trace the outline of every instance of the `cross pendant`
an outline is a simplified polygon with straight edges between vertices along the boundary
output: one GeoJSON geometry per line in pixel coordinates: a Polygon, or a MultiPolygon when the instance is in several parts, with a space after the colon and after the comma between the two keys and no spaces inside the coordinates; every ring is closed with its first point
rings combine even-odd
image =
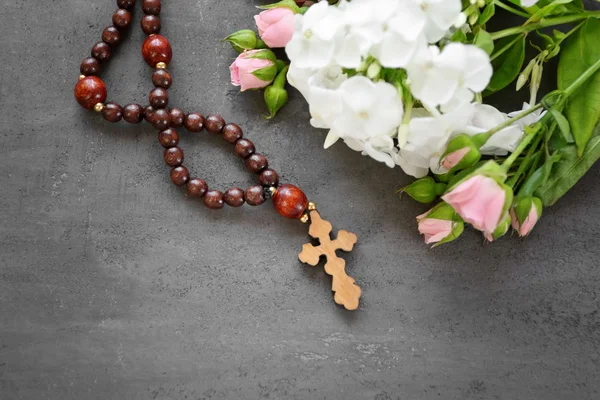
{"type": "Polygon", "coordinates": [[[355,280],[346,274],[345,269],[345,261],[337,256],[336,250],[342,250],[346,252],[350,252],[357,241],[357,236],[353,233],[341,230],[335,240],[331,240],[332,225],[327,221],[322,219],[317,210],[311,210],[309,214],[311,223],[309,230],[309,235],[314,238],[319,240],[319,245],[315,246],[309,243],[304,245],[299,255],[300,261],[313,266],[317,265],[321,256],[325,256],[327,260],[325,266],[325,272],[333,277],[332,288],[334,295],[334,299],[337,304],[342,305],[348,310],[356,310],[359,305],[359,299],[361,295],[361,289],[355,284],[355,280]]]}

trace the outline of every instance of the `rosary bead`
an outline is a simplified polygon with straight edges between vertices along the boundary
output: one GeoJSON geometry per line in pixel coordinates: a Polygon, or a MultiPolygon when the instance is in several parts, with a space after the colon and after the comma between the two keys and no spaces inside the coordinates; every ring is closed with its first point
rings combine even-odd
{"type": "Polygon", "coordinates": [[[208,115],[204,123],[205,129],[209,132],[215,134],[220,134],[223,128],[224,128],[225,122],[223,118],[221,116],[217,115],[208,115]]]}
{"type": "Polygon", "coordinates": [[[123,115],[123,111],[121,106],[116,103],[112,102],[107,102],[102,110],[102,116],[106,121],[114,123],[118,122],[122,119],[123,115]]]}
{"type": "Polygon", "coordinates": [[[141,21],[141,25],[142,29],[146,35],[158,34],[161,30],[161,21],[159,17],[154,15],[145,15],[141,21]]]}
{"type": "Polygon", "coordinates": [[[170,176],[173,183],[178,186],[184,186],[189,180],[189,172],[187,168],[183,166],[178,166],[180,167],[173,168],[171,171],[170,176]]]}
{"type": "Polygon", "coordinates": [[[81,106],[87,109],[93,109],[96,104],[102,103],[106,100],[107,94],[106,86],[102,80],[95,76],[88,76],[78,81],[75,87],[74,93],[76,99],[81,106]]]}
{"type": "Polygon", "coordinates": [[[170,112],[171,122],[171,126],[177,128],[183,126],[185,118],[185,114],[181,109],[177,108],[173,108],[168,112],[170,112]]]}
{"type": "Polygon", "coordinates": [[[204,203],[208,208],[213,209],[219,209],[223,208],[224,204],[223,193],[217,190],[209,190],[205,195],[203,199],[204,199],[204,203]]]}
{"type": "Polygon", "coordinates": [[[117,0],[117,5],[119,8],[123,8],[129,10],[133,9],[135,5],[136,0],[117,0]]]}
{"type": "Polygon", "coordinates": [[[240,158],[245,159],[251,155],[255,152],[255,147],[253,143],[249,140],[245,139],[242,138],[236,142],[235,148],[235,152],[240,158]]]}
{"type": "Polygon", "coordinates": [[[100,69],[100,65],[98,60],[92,57],[87,57],[89,58],[86,58],[81,62],[80,69],[81,74],[86,75],[96,75],[99,73],[100,69]]]}
{"type": "Polygon", "coordinates": [[[266,158],[262,154],[254,153],[247,158],[245,162],[247,168],[250,172],[258,174],[268,167],[268,162],[266,158]]]}
{"type": "Polygon", "coordinates": [[[141,105],[137,104],[127,104],[123,109],[123,119],[127,122],[133,124],[140,123],[143,119],[144,111],[141,105]]]}
{"type": "Polygon", "coordinates": [[[171,167],[179,167],[183,162],[184,158],[184,154],[181,148],[177,147],[172,147],[164,150],[164,160],[167,165],[171,167]]]}
{"type": "Polygon", "coordinates": [[[104,29],[102,35],[102,39],[103,41],[111,46],[114,46],[121,42],[121,35],[118,29],[113,26],[109,26],[104,29]]]}
{"type": "Polygon", "coordinates": [[[145,40],[142,49],[142,54],[145,61],[152,67],[156,67],[157,63],[162,62],[168,64],[172,58],[172,49],[170,43],[164,36],[156,34],[149,37],[145,40]]]}
{"type": "Polygon", "coordinates": [[[151,106],[155,109],[160,109],[165,108],[168,104],[168,94],[166,90],[162,88],[158,87],[150,92],[149,98],[149,102],[151,106]]]}
{"type": "Polygon", "coordinates": [[[246,190],[245,194],[246,202],[251,206],[257,206],[263,204],[265,201],[265,195],[264,190],[262,186],[251,186],[246,190]]]}
{"type": "Polygon", "coordinates": [[[237,124],[229,123],[224,126],[222,130],[223,139],[228,142],[234,144],[240,139],[241,139],[243,135],[243,131],[242,130],[237,124]]]}
{"type": "Polygon", "coordinates": [[[174,130],[170,128],[162,131],[158,134],[159,143],[160,143],[162,147],[167,148],[167,149],[178,145],[179,141],[179,137],[178,133],[174,130]]]}
{"type": "Polygon", "coordinates": [[[199,132],[203,130],[205,121],[203,116],[201,114],[197,113],[191,113],[186,116],[186,117],[184,121],[184,125],[187,130],[191,132],[199,132]]]}
{"type": "Polygon", "coordinates": [[[126,9],[120,8],[113,14],[112,21],[114,26],[118,29],[122,30],[127,29],[130,25],[132,20],[132,16],[130,12],[126,9]]]}
{"type": "Polygon", "coordinates": [[[172,78],[169,72],[163,69],[156,69],[153,74],[152,77],[153,86],[158,87],[165,89],[169,89],[172,84],[172,78]]]}
{"type": "Polygon", "coordinates": [[[152,123],[152,119],[154,114],[154,108],[153,110],[152,106],[149,105],[144,108],[144,118],[147,122],[152,123]]]}
{"type": "Polygon", "coordinates": [[[261,172],[260,177],[260,182],[262,186],[269,187],[277,187],[278,185],[279,179],[278,175],[275,170],[270,169],[266,169],[261,172]]]}
{"type": "Polygon", "coordinates": [[[196,178],[191,180],[190,180],[187,186],[187,190],[189,195],[193,197],[196,197],[200,198],[204,197],[208,190],[208,188],[207,184],[204,180],[196,178]]]}
{"type": "Polygon", "coordinates": [[[308,205],[308,200],[305,194],[296,186],[288,184],[282,184],[273,195],[273,202],[276,209],[281,215],[287,218],[296,219],[300,218],[305,211],[308,205]]]}
{"type": "Polygon", "coordinates": [[[230,188],[225,192],[224,196],[224,200],[226,204],[232,207],[239,207],[243,205],[245,201],[244,191],[239,188],[230,188]]]}
{"type": "Polygon", "coordinates": [[[164,109],[153,110],[150,122],[151,122],[154,128],[158,130],[162,130],[167,129],[170,125],[170,116],[169,112],[164,109]]]}
{"type": "Polygon", "coordinates": [[[159,15],[161,10],[161,0],[143,0],[142,3],[142,8],[144,13],[147,14],[155,15],[159,15]]]}
{"type": "Polygon", "coordinates": [[[107,43],[103,42],[97,42],[93,47],[91,53],[92,57],[93,57],[98,60],[98,61],[103,62],[110,60],[111,54],[111,49],[109,45],[107,43]]]}

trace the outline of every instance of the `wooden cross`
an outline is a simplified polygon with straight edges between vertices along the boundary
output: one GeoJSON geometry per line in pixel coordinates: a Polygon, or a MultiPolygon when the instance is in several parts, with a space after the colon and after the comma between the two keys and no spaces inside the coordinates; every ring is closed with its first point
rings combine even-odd
{"type": "Polygon", "coordinates": [[[318,264],[321,256],[325,256],[327,260],[325,267],[325,272],[333,277],[332,288],[334,295],[334,299],[337,304],[342,305],[348,310],[354,310],[358,308],[361,289],[355,284],[355,280],[346,274],[345,269],[345,261],[337,256],[336,250],[342,250],[346,252],[350,252],[357,241],[357,236],[353,233],[343,230],[339,231],[337,239],[331,240],[332,225],[327,221],[322,219],[320,215],[316,210],[310,211],[311,224],[309,230],[309,235],[314,238],[320,241],[319,247],[311,244],[304,244],[299,256],[301,262],[314,266],[318,264]]]}

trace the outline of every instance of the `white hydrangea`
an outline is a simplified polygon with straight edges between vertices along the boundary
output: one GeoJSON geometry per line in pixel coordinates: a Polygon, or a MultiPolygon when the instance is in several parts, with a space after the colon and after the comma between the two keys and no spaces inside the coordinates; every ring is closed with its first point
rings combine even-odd
{"type": "MultiPolygon", "coordinates": [[[[398,165],[407,173],[416,177],[423,177],[431,170],[442,173],[439,160],[448,140],[459,133],[476,134],[487,130],[509,118],[492,107],[473,103],[476,94],[484,90],[493,74],[489,56],[478,47],[457,43],[447,43],[440,49],[438,41],[449,36],[451,31],[462,27],[466,18],[461,12],[461,0],[343,0],[336,6],[330,6],[326,0],[314,5],[305,14],[296,16],[294,36],[285,49],[291,61],[288,79],[303,95],[308,102],[313,126],[329,130],[325,143],[326,148],[340,140],[353,149],[391,167],[398,165]],[[405,74],[411,94],[423,108],[412,108],[402,97],[402,88],[378,79],[381,68],[396,69],[405,74]]],[[[512,126],[496,134],[483,150],[491,154],[501,154],[513,150],[522,135],[522,126],[512,126]]]]}

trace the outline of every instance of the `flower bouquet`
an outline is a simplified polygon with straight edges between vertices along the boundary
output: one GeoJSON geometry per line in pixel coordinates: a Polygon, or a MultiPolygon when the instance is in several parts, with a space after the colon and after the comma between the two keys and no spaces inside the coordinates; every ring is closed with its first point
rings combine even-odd
{"type": "Polygon", "coordinates": [[[600,11],[587,10],[581,0],[347,0],[311,2],[285,0],[268,6],[255,17],[258,34],[251,30],[241,30],[225,38],[240,54],[230,68],[233,84],[245,89],[264,89],[270,119],[286,104],[288,83],[300,91],[308,103],[313,127],[329,130],[323,146],[327,149],[338,141],[390,167],[397,166],[417,180],[400,190],[421,203],[436,203],[431,210],[417,218],[418,228],[428,244],[438,245],[457,239],[467,222],[491,242],[505,235],[511,227],[521,236],[528,236],[541,216],[543,207],[551,206],[574,186],[600,156],[600,67],[600,11]],[[521,90],[529,86],[529,100],[522,109],[506,113],[484,102],[487,96],[500,91],[521,90]],[[557,88],[541,97],[538,93],[546,62],[558,58],[557,88]],[[487,28],[500,8],[521,18],[521,24],[490,32],[487,28]],[[271,49],[285,47],[286,59],[279,59],[271,49]],[[534,57],[526,61],[526,49],[535,51],[534,57]]]}

